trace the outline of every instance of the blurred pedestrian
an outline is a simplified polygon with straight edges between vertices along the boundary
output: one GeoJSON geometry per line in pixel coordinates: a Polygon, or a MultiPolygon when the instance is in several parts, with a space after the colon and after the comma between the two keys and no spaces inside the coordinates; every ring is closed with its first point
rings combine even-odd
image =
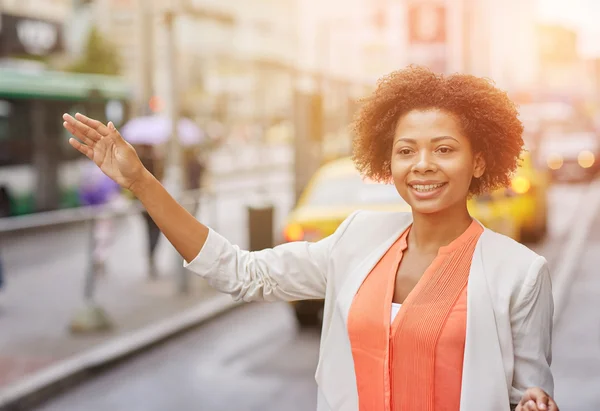
{"type": "Polygon", "coordinates": [[[199,211],[201,196],[201,190],[206,169],[204,158],[197,148],[194,147],[184,150],[184,159],[186,179],[186,184],[185,189],[192,192],[192,196],[188,200],[193,202],[190,208],[190,213],[195,216],[197,216],[199,211]]]}
{"type": "MultiPolygon", "coordinates": [[[[120,186],[103,173],[96,167],[85,166],[83,170],[79,193],[80,203],[85,206],[95,206],[108,205],[120,196],[120,186]]],[[[102,275],[106,273],[106,263],[112,241],[114,237],[114,225],[113,216],[98,216],[92,222],[92,227],[94,239],[94,247],[92,251],[92,263],[96,274],[102,275]]]]}
{"type": "MultiPolygon", "coordinates": [[[[5,185],[0,185],[0,218],[10,217],[12,213],[10,195],[8,187],[5,185]]],[[[0,289],[2,289],[4,285],[4,267],[1,252],[1,247],[0,250],[0,289]]]]}
{"type": "Polygon", "coordinates": [[[365,177],[394,184],[400,196],[411,206],[411,213],[357,211],[347,218],[332,235],[316,242],[295,242],[256,252],[244,251],[201,223],[180,206],[148,171],[111,123],[107,126],[84,116],[64,116],[66,128],[83,143],[70,139],[72,146],[95,161],[98,166],[137,196],[193,272],[207,278],[213,286],[243,301],[325,299],[320,358],[316,373],[319,411],[389,410],[454,411],[559,410],[553,399],[553,378],[550,366],[553,305],[550,277],[545,259],[512,239],[487,229],[468,214],[468,197],[509,185],[523,147],[522,128],[515,105],[489,81],[469,75],[439,76],[424,68],[412,67],[386,75],[358,112],[354,126],[354,161],[365,177]]]}
{"type": "MultiPolygon", "coordinates": [[[[143,211],[142,215],[147,227],[148,240],[147,245],[147,251],[149,272],[149,276],[152,280],[158,277],[158,271],[156,267],[155,256],[155,252],[160,236],[161,231],[147,211],[143,211]]],[[[163,179],[163,164],[160,157],[159,158],[157,147],[149,144],[138,144],[136,148],[139,158],[145,169],[159,181],[163,179]]]]}

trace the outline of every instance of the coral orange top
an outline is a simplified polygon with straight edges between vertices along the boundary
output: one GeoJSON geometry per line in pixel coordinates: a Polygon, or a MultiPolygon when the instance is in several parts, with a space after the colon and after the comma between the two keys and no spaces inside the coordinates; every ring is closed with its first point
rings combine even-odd
{"type": "Polygon", "coordinates": [[[403,303],[398,314],[391,324],[390,314],[395,285],[396,274],[407,244],[407,239],[410,228],[394,243],[369,274],[358,291],[351,305],[348,320],[348,328],[355,368],[360,411],[459,411],[466,329],[467,285],[471,262],[476,244],[484,228],[474,220],[467,230],[450,244],[440,248],[436,257],[403,303]]]}

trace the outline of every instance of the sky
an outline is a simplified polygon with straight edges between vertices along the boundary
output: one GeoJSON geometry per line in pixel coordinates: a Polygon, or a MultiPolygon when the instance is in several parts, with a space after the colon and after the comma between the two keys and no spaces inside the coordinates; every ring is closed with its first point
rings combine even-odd
{"type": "Polygon", "coordinates": [[[600,0],[536,0],[537,12],[539,19],[547,22],[560,23],[577,30],[580,36],[579,46],[581,53],[587,56],[600,56],[600,20],[600,0]]]}

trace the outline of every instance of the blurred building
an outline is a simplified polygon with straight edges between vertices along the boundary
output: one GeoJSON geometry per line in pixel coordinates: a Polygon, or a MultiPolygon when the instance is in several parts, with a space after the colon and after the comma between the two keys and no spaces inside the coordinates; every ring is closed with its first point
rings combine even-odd
{"type": "Polygon", "coordinates": [[[547,98],[560,99],[570,101],[585,99],[597,100],[597,90],[595,82],[595,72],[590,70],[590,62],[583,59],[578,49],[578,34],[573,30],[563,26],[548,24],[537,25],[537,32],[539,40],[538,54],[541,66],[539,82],[540,86],[547,98]]]}
{"type": "MultiPolygon", "coordinates": [[[[91,28],[95,26],[106,40],[116,48],[120,57],[120,64],[121,74],[137,86],[136,101],[138,108],[141,103],[143,91],[143,76],[140,76],[142,65],[146,63],[143,58],[144,50],[141,46],[141,34],[138,28],[140,21],[138,10],[138,4],[145,4],[148,8],[152,6],[153,0],[71,0],[74,4],[72,15],[66,24],[67,38],[67,46],[72,59],[82,53],[87,36],[91,28]]],[[[147,103],[151,95],[143,96],[147,103]]]]}
{"type": "Polygon", "coordinates": [[[180,18],[177,37],[181,39],[183,76],[188,84],[192,85],[187,105],[196,111],[229,123],[269,122],[278,117],[290,117],[292,108],[293,68],[297,47],[295,16],[298,2],[294,0],[252,0],[241,2],[234,0],[192,0],[189,8],[191,12],[180,18]],[[213,14],[215,18],[198,18],[198,14],[213,14]]]}
{"type": "Polygon", "coordinates": [[[118,49],[122,57],[124,75],[138,85],[138,106],[146,106],[153,95],[165,100],[168,93],[168,62],[164,60],[169,48],[164,16],[169,9],[175,12],[174,29],[177,78],[184,110],[198,116],[224,119],[239,118],[248,119],[280,115],[289,111],[291,76],[289,72],[295,53],[296,36],[294,18],[296,0],[254,0],[241,2],[234,0],[197,0],[175,1],[141,0],[94,0],[90,6],[89,23],[95,23],[118,49]]]}
{"type": "Polygon", "coordinates": [[[288,0],[193,0],[171,1],[145,0],[94,0],[76,10],[80,28],[70,41],[75,42],[84,37],[84,29],[94,23],[118,49],[122,58],[123,74],[138,85],[137,106],[147,108],[151,97],[155,95],[164,100],[168,90],[167,40],[163,13],[174,6],[177,13],[175,26],[177,79],[184,109],[199,117],[216,118],[224,122],[269,121],[292,116],[294,85],[307,83],[302,79],[301,73],[311,73],[312,88],[316,90],[316,74],[341,81],[328,81],[324,106],[331,111],[346,112],[350,96],[363,95],[362,83],[371,82],[400,64],[402,54],[397,35],[388,29],[397,23],[389,16],[392,9],[397,15],[401,0],[350,0],[346,1],[288,0]]]}
{"type": "Polygon", "coordinates": [[[63,22],[70,13],[74,0],[3,0],[0,3],[0,10],[4,13],[27,17],[42,19],[45,19],[57,22],[63,22]]]}
{"type": "MultiPolygon", "coordinates": [[[[470,53],[472,61],[477,61],[477,56],[487,48],[489,51],[489,64],[488,75],[500,86],[510,91],[515,91],[530,87],[537,82],[539,75],[539,57],[537,53],[538,43],[536,31],[536,0],[506,0],[502,2],[487,0],[480,3],[474,0],[469,0],[473,3],[484,5],[481,12],[487,19],[478,22],[489,25],[489,43],[486,48],[485,44],[472,48],[470,53]]],[[[482,31],[476,30],[471,32],[471,38],[475,39],[482,31]]],[[[478,21],[480,17],[477,13],[473,17],[473,21],[478,21]]]]}
{"type": "Polygon", "coordinates": [[[58,54],[64,51],[64,34],[63,23],[71,11],[72,0],[1,0],[0,5],[0,27],[2,27],[2,34],[0,38],[0,66],[17,66],[21,68],[43,68],[46,62],[53,58],[58,54]]]}
{"type": "Polygon", "coordinates": [[[500,2],[493,0],[401,0],[402,6],[393,18],[399,23],[396,27],[398,37],[402,39],[399,46],[399,52],[403,54],[401,66],[413,63],[425,65],[439,72],[465,72],[492,78],[501,87],[509,89],[518,89],[529,86],[536,82],[539,70],[535,27],[535,0],[507,0],[500,2]]]}

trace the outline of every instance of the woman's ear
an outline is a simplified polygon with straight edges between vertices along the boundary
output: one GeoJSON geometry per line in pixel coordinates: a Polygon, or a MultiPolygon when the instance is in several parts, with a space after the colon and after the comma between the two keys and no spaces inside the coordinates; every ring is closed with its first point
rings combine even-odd
{"type": "Polygon", "coordinates": [[[486,164],[482,154],[480,153],[479,153],[475,155],[474,164],[473,176],[476,178],[480,178],[484,173],[486,168],[486,164]]]}

